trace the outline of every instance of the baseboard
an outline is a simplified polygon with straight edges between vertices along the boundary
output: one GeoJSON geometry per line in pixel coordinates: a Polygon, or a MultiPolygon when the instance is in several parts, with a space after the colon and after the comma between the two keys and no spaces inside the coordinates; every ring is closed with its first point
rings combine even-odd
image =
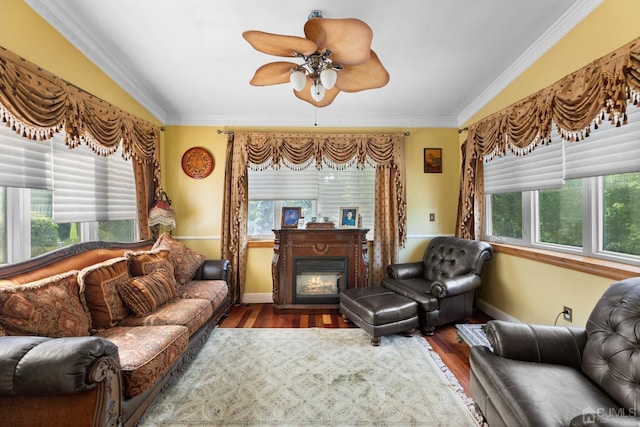
{"type": "Polygon", "coordinates": [[[481,311],[489,316],[494,319],[507,321],[521,323],[521,321],[489,304],[482,300],[477,300],[477,308],[481,311]]]}
{"type": "Polygon", "coordinates": [[[272,293],[244,293],[242,296],[241,302],[245,304],[255,304],[266,303],[270,304],[273,303],[273,298],[272,293]]]}

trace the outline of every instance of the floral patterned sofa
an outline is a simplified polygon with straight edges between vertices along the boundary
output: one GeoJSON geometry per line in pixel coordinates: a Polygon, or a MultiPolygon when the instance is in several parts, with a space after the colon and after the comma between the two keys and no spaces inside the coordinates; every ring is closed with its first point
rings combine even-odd
{"type": "Polygon", "coordinates": [[[57,250],[25,262],[0,267],[0,410],[3,426],[54,425],[133,426],[166,385],[182,371],[203,345],[211,331],[229,310],[228,281],[230,266],[226,260],[209,260],[164,233],[158,240],[127,244],[103,242],[81,243],[57,250]]]}

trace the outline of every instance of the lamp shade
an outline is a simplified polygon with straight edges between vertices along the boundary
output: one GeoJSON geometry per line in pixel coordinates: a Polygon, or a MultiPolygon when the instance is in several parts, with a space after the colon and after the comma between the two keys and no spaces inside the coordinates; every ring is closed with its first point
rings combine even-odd
{"type": "Polygon", "coordinates": [[[337,78],[337,73],[334,69],[330,68],[327,68],[320,73],[320,78],[321,82],[324,87],[324,88],[328,90],[333,88],[336,82],[337,78]]]}
{"type": "Polygon", "coordinates": [[[290,76],[290,81],[294,89],[294,90],[299,91],[303,89],[305,87],[306,83],[306,76],[304,72],[299,70],[295,71],[293,71],[290,76]]]}
{"type": "Polygon", "coordinates": [[[325,89],[323,85],[318,82],[316,82],[311,85],[310,89],[311,95],[315,102],[318,102],[322,100],[325,94],[325,89]]]}
{"type": "Polygon", "coordinates": [[[160,225],[166,226],[170,230],[175,228],[175,213],[171,207],[171,204],[165,192],[162,192],[161,198],[154,203],[149,212],[149,226],[160,225]]]}

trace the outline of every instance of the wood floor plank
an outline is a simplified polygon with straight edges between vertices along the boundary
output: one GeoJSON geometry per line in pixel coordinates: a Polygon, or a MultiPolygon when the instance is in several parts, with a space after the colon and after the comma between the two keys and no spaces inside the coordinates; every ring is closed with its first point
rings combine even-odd
{"type": "MultiPolygon", "coordinates": [[[[355,324],[345,322],[341,315],[337,314],[275,314],[271,304],[243,304],[232,307],[228,316],[220,323],[220,328],[311,328],[315,327],[324,328],[357,328],[355,324]]],[[[466,344],[457,342],[457,331],[454,325],[450,324],[437,328],[434,336],[424,337],[427,341],[456,378],[468,396],[471,396],[469,381],[469,349],[466,344]]],[[[473,316],[468,319],[463,323],[485,323],[492,318],[483,313],[476,311],[473,316]]]]}

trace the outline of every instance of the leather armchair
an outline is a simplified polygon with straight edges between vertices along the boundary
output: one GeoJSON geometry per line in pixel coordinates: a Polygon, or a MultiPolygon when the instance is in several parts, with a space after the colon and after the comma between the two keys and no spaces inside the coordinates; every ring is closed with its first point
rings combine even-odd
{"type": "Polygon", "coordinates": [[[486,242],[442,236],[431,240],[425,250],[422,261],[389,265],[387,269],[388,278],[383,279],[382,286],[399,294],[412,299],[418,303],[418,312],[420,327],[426,335],[432,335],[437,326],[468,317],[473,313],[476,289],[481,285],[480,273],[484,263],[493,256],[493,248],[486,242]]]}
{"type": "Polygon", "coordinates": [[[475,404],[491,427],[506,426],[640,426],[640,369],[640,342],[637,337],[640,326],[640,276],[611,284],[594,308],[585,327],[544,326],[493,320],[488,322],[486,330],[488,339],[493,347],[493,352],[483,345],[470,348],[470,385],[475,404]]]}

